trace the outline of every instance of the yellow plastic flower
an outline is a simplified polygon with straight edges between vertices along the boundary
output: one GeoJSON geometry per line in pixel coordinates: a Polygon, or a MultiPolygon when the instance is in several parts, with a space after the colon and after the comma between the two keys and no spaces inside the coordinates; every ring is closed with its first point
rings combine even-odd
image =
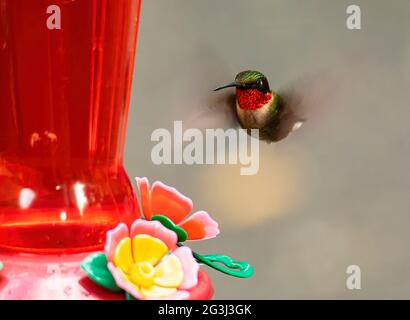
{"type": "Polygon", "coordinates": [[[130,232],[125,224],[121,224],[107,233],[106,253],[108,261],[108,266],[116,281],[117,285],[137,299],[185,299],[189,297],[188,290],[197,285],[199,265],[193,257],[190,249],[186,247],[176,247],[177,238],[175,233],[169,230],[156,221],[137,220],[133,225],[130,232]]]}

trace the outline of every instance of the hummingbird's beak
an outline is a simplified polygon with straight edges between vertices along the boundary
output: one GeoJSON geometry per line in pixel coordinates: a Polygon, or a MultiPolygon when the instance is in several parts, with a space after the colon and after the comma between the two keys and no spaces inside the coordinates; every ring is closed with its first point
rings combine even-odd
{"type": "Polygon", "coordinates": [[[235,81],[235,82],[230,83],[222,86],[215,89],[214,90],[214,91],[218,91],[223,89],[233,87],[240,88],[244,87],[243,85],[238,82],[235,81]]]}

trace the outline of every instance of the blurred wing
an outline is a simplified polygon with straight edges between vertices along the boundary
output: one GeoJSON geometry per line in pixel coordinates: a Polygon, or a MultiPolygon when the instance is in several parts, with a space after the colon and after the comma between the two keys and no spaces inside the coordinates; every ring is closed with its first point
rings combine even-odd
{"type": "Polygon", "coordinates": [[[319,73],[314,75],[306,76],[297,80],[278,91],[280,98],[280,105],[283,111],[279,122],[274,133],[270,132],[261,132],[261,140],[270,134],[270,139],[274,141],[279,141],[285,138],[290,134],[304,126],[304,122],[313,123],[324,117],[329,110],[331,102],[334,98],[339,86],[339,82],[335,76],[327,73],[319,73]]]}
{"type": "Polygon", "coordinates": [[[197,51],[195,59],[200,62],[194,66],[195,70],[191,70],[191,73],[198,74],[197,78],[187,85],[188,92],[187,97],[188,101],[186,101],[188,107],[184,121],[184,127],[189,128],[197,128],[203,130],[221,128],[225,129],[230,128],[235,128],[239,126],[236,118],[234,89],[225,90],[217,92],[212,91],[218,86],[232,81],[236,73],[235,70],[230,70],[225,59],[221,57],[211,48],[204,46],[197,51]]]}
{"type": "Polygon", "coordinates": [[[294,81],[278,91],[283,106],[286,111],[291,113],[296,117],[308,121],[316,119],[323,116],[329,109],[330,103],[334,98],[340,84],[340,80],[337,80],[336,76],[324,72],[319,73],[302,77],[294,81]]]}
{"type": "Polygon", "coordinates": [[[224,129],[233,128],[239,128],[239,124],[236,113],[235,106],[235,94],[231,92],[215,92],[211,91],[209,95],[208,101],[204,101],[202,105],[202,109],[193,111],[190,117],[185,122],[187,127],[197,128],[202,130],[209,129],[215,129],[220,128],[224,129]]]}

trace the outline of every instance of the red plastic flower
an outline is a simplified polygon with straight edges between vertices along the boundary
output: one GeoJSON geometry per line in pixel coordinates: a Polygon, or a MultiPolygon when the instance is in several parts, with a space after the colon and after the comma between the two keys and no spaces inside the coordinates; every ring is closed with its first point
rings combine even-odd
{"type": "Polygon", "coordinates": [[[163,216],[169,219],[177,226],[185,231],[187,235],[187,240],[202,240],[212,238],[219,234],[218,223],[211,218],[207,212],[203,211],[196,212],[189,216],[193,208],[192,200],[182,194],[174,188],[166,185],[161,182],[157,181],[150,188],[148,178],[137,178],[136,180],[140,196],[141,204],[143,215],[146,220],[150,220],[155,216],[163,216]]]}

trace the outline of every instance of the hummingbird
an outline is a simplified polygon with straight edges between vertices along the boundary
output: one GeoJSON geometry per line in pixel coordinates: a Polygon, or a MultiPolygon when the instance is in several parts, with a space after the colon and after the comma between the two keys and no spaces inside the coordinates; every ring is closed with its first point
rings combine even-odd
{"type": "Polygon", "coordinates": [[[259,129],[259,138],[268,142],[275,142],[284,138],[291,132],[300,128],[304,120],[298,117],[290,107],[285,102],[278,93],[270,89],[269,83],[267,77],[259,71],[247,70],[237,74],[234,81],[228,84],[218,87],[214,91],[230,88],[236,88],[236,96],[233,108],[235,109],[237,118],[241,126],[251,134],[251,129],[259,129]]]}

